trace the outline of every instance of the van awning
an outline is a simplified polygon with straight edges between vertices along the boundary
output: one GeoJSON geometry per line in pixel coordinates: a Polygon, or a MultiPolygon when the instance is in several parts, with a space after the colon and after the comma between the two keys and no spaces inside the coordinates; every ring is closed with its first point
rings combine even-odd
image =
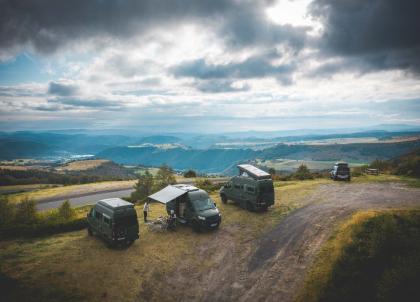
{"type": "Polygon", "coordinates": [[[173,200],[182,195],[188,193],[184,190],[182,190],[173,186],[169,185],[168,186],[157,192],[149,196],[148,197],[153,200],[161,203],[165,204],[173,200]]]}

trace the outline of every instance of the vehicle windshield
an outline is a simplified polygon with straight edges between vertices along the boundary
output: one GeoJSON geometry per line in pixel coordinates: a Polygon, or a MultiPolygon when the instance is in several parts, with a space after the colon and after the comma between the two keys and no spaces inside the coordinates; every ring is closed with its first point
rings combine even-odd
{"type": "Polygon", "coordinates": [[[192,201],[194,208],[198,211],[202,211],[210,209],[214,209],[215,207],[213,202],[210,198],[206,198],[204,199],[200,199],[192,201]]]}
{"type": "Polygon", "coordinates": [[[125,216],[117,216],[114,220],[115,224],[118,226],[122,226],[127,227],[138,224],[136,215],[127,215],[125,216]]]}

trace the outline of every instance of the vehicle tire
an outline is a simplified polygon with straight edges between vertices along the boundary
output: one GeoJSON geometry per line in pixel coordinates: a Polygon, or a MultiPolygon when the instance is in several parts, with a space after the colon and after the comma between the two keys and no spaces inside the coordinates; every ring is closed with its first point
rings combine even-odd
{"type": "Polygon", "coordinates": [[[220,195],[222,203],[225,204],[226,204],[228,200],[225,194],[221,194],[221,197],[220,195]]]}
{"type": "Polygon", "coordinates": [[[88,226],[87,231],[89,236],[93,236],[93,232],[91,228],[89,227],[88,226]]]}
{"type": "Polygon", "coordinates": [[[251,204],[253,203],[248,202],[246,206],[247,210],[251,212],[253,212],[255,209],[253,205],[251,204]]]}
{"type": "Polygon", "coordinates": [[[264,212],[265,212],[269,209],[268,208],[267,206],[263,206],[262,208],[261,206],[261,211],[264,212]]]}
{"type": "Polygon", "coordinates": [[[134,242],[134,240],[126,240],[126,245],[127,247],[131,246],[134,242]]]}
{"type": "Polygon", "coordinates": [[[197,221],[193,221],[192,223],[192,227],[193,229],[196,233],[200,233],[201,232],[201,228],[199,223],[197,221]]]}

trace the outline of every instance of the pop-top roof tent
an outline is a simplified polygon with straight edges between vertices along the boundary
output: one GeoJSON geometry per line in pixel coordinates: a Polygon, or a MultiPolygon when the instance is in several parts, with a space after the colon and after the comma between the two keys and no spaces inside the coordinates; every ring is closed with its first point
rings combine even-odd
{"type": "Polygon", "coordinates": [[[238,166],[240,173],[245,172],[251,177],[258,180],[265,179],[271,179],[271,175],[268,173],[256,167],[249,164],[240,164],[242,165],[238,165],[238,166]]]}
{"type": "Polygon", "coordinates": [[[166,204],[190,191],[195,191],[199,189],[195,187],[190,185],[180,184],[176,184],[178,185],[169,185],[161,190],[149,196],[148,197],[153,200],[161,203],[166,204]]]}

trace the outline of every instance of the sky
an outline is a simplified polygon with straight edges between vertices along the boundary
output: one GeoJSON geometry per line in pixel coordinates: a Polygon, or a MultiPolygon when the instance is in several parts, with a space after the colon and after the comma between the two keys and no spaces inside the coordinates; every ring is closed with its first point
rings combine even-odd
{"type": "Polygon", "coordinates": [[[59,129],[125,129],[129,131],[218,133],[232,131],[268,131],[298,129],[361,128],[379,124],[401,124],[420,125],[420,4],[418,0],[277,0],[201,0],[72,0],[0,0],[0,127],[2,131],[59,129]]]}

